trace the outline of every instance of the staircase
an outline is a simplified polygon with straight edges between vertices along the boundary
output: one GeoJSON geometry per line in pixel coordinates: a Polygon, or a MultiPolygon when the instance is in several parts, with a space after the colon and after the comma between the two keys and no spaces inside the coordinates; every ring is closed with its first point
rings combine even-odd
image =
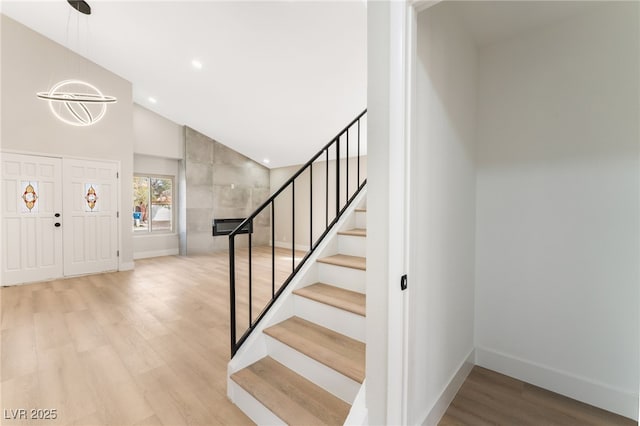
{"type": "Polygon", "coordinates": [[[365,353],[365,328],[366,212],[364,208],[366,191],[362,191],[319,247],[274,306],[229,364],[228,394],[232,401],[237,405],[257,424],[321,425],[362,424],[367,415],[364,405],[365,353]]]}

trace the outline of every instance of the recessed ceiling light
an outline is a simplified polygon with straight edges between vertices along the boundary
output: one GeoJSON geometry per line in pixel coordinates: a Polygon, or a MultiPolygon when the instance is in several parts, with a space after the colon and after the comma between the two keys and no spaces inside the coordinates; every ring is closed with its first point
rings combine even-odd
{"type": "Polygon", "coordinates": [[[191,63],[194,68],[198,69],[202,69],[203,65],[200,61],[196,60],[192,60],[192,62],[191,63]]]}
{"type": "Polygon", "coordinates": [[[263,159],[263,163],[268,164],[270,163],[270,160],[268,158],[264,158],[266,159],[263,159]]]}
{"type": "Polygon", "coordinates": [[[151,103],[155,104],[157,103],[157,99],[156,99],[153,97],[149,97],[148,100],[151,103]]]}

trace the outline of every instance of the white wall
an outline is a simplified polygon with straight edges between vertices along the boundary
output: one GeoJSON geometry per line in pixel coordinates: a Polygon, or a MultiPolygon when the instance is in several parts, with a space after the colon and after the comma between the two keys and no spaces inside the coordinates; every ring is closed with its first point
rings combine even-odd
{"type": "MultiPolygon", "coordinates": [[[[133,168],[132,88],[129,82],[68,50],[2,14],[1,54],[2,70],[2,117],[1,149],[37,154],[110,160],[120,161],[120,206],[130,206],[132,195],[131,183],[133,168]],[[99,87],[106,94],[117,97],[118,102],[109,106],[105,117],[99,122],[89,127],[74,127],[61,122],[52,115],[47,104],[35,96],[35,92],[48,90],[53,83],[72,77],[86,80],[99,87]]],[[[120,220],[120,269],[133,268],[133,247],[130,221],[120,220]]]]}
{"type": "Polygon", "coordinates": [[[133,104],[133,110],[134,148],[134,153],[158,157],[173,159],[184,159],[184,130],[183,126],[177,124],[137,104],[133,104]]]}
{"type": "Polygon", "coordinates": [[[477,363],[615,412],[637,419],[639,340],[639,197],[638,162],[639,124],[639,3],[612,2],[597,13],[584,15],[481,49],[479,64],[479,88],[477,201],[476,326],[477,363]]]}
{"type": "Polygon", "coordinates": [[[411,245],[409,279],[409,344],[408,424],[423,424],[429,416],[428,423],[438,420],[438,414],[448,403],[435,407],[458,372],[463,376],[468,370],[467,360],[473,352],[474,290],[475,201],[476,76],[477,54],[473,40],[462,29],[448,4],[439,4],[418,15],[416,89],[416,111],[417,123],[411,161],[411,201],[410,224],[411,245]]]}

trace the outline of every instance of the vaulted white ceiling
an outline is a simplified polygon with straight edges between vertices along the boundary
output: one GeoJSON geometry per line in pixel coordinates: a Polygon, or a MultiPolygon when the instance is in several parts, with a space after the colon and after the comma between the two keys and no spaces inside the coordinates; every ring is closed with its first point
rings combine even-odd
{"type": "MultiPolygon", "coordinates": [[[[260,162],[269,157],[271,167],[303,163],[366,106],[367,65],[366,56],[367,41],[366,0],[315,1],[295,0],[264,1],[175,1],[157,0],[135,1],[89,0],[94,12],[88,17],[73,10],[65,0],[0,0],[3,13],[132,82],[134,101],[180,124],[185,124],[260,162]],[[202,62],[200,71],[192,66],[193,59],[202,62]],[[158,101],[154,104],[149,101],[150,96],[158,101]]],[[[543,27],[552,22],[605,5],[606,1],[477,1],[446,1],[454,9],[480,47],[543,27]]]]}
{"type": "Polygon", "coordinates": [[[366,3],[360,0],[331,2],[273,1],[246,2],[242,1],[122,1],[88,0],[94,12],[88,17],[73,10],[65,0],[46,1],[4,0],[1,8],[3,13],[132,82],[134,101],[179,124],[185,124],[231,147],[257,161],[269,158],[271,167],[303,163],[353,118],[366,107],[366,3]],[[202,63],[202,70],[192,67],[193,59],[202,63]],[[154,104],[149,101],[150,96],[158,101],[154,104]]]}

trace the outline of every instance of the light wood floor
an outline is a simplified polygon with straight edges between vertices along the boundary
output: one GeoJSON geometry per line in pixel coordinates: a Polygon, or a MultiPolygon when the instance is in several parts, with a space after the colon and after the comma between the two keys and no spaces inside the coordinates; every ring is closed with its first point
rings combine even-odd
{"type": "MultiPolygon", "coordinates": [[[[0,290],[1,321],[0,334],[0,424],[5,425],[31,424],[36,425],[239,425],[253,423],[226,398],[226,366],[229,359],[229,311],[228,256],[222,254],[193,257],[167,257],[137,261],[135,270],[4,288],[0,290]],[[57,409],[57,420],[9,420],[18,409],[57,409]]],[[[636,423],[509,378],[475,367],[443,419],[441,425],[630,425],[636,423]]],[[[266,300],[271,294],[271,266],[263,249],[255,251],[253,261],[256,284],[253,296],[266,300]]],[[[291,252],[278,251],[275,282],[280,283],[291,270],[291,252]]],[[[238,313],[248,319],[247,290],[238,290],[238,313]]],[[[247,263],[239,260],[239,285],[246,281],[247,263]]],[[[256,303],[251,317],[256,316],[260,308],[256,303]]]]}
{"type": "Polygon", "coordinates": [[[530,426],[553,425],[598,426],[615,425],[626,426],[637,425],[636,422],[546,390],[481,367],[475,366],[449,407],[439,424],[441,426],[464,426],[507,425],[530,426]]]}
{"type": "MultiPolygon", "coordinates": [[[[228,256],[222,253],[210,256],[157,258],[137,261],[135,271],[102,274],[35,284],[1,288],[0,292],[1,306],[1,421],[2,425],[27,424],[101,425],[234,425],[253,424],[226,398],[226,366],[230,356],[228,256]],[[8,420],[20,409],[56,409],[56,421],[30,420],[8,420]]],[[[253,261],[254,273],[269,277],[255,281],[254,297],[266,300],[271,295],[271,263],[263,249],[255,251],[253,261]]],[[[275,273],[279,284],[291,270],[291,253],[280,249],[275,273]]],[[[238,290],[238,312],[248,318],[247,290],[238,290]]],[[[246,278],[247,262],[239,260],[238,284],[246,278]]],[[[253,308],[255,318],[262,306],[256,303],[253,308]]]]}

